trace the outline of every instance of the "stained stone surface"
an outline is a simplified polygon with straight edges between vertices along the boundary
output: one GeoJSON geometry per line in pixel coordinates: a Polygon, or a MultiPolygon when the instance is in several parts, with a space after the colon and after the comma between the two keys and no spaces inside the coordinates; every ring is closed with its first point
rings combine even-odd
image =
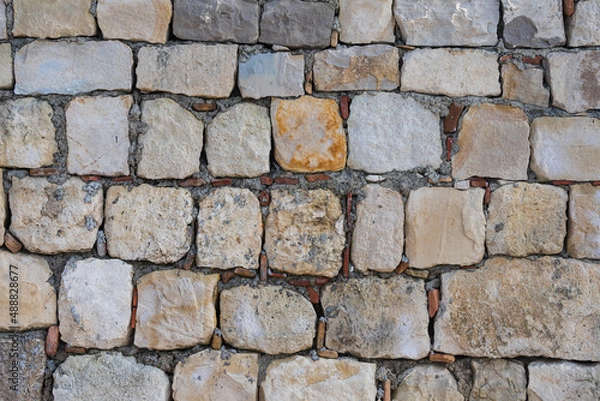
{"type": "Polygon", "coordinates": [[[534,105],[541,107],[548,107],[550,96],[549,90],[545,88],[543,84],[544,74],[544,70],[540,68],[526,68],[522,70],[513,63],[509,63],[502,65],[501,71],[503,86],[503,97],[507,99],[534,105]]]}
{"type": "Polygon", "coordinates": [[[553,400],[576,401],[592,401],[600,399],[600,364],[583,364],[566,361],[553,361],[547,362],[539,361],[535,361],[528,365],[529,377],[529,384],[527,389],[528,399],[534,401],[549,401],[553,400]]]}
{"type": "Polygon", "coordinates": [[[5,44],[0,44],[0,89],[12,89],[14,81],[13,76],[13,63],[11,45],[7,43],[3,43],[5,44]]]}
{"type": "Polygon", "coordinates": [[[279,52],[275,53],[250,55],[248,59],[239,62],[238,84],[242,97],[257,99],[270,96],[283,97],[299,96],[304,95],[304,68],[305,64],[303,55],[295,55],[285,52],[279,52]]]}
{"type": "Polygon", "coordinates": [[[17,401],[24,401],[41,400],[43,390],[45,369],[47,360],[45,352],[45,331],[31,331],[17,334],[11,333],[0,334],[0,369],[3,379],[0,383],[0,392],[6,400],[17,401]],[[17,365],[13,365],[15,361],[17,365]]]}
{"type": "Polygon", "coordinates": [[[580,0],[576,5],[574,14],[570,18],[566,20],[566,25],[568,46],[572,47],[595,46],[600,45],[600,27],[598,23],[600,19],[600,0],[580,0]]]}
{"type": "Polygon", "coordinates": [[[98,0],[97,9],[98,24],[104,38],[118,39],[122,39],[130,41],[142,41],[154,43],[164,43],[167,41],[172,12],[172,5],[170,0],[98,0]]]}
{"type": "Polygon", "coordinates": [[[567,246],[567,251],[571,257],[580,258],[600,259],[600,216],[598,212],[600,209],[600,187],[592,186],[588,184],[574,185],[570,187],[569,212],[567,246]]]}
{"type": "Polygon", "coordinates": [[[502,0],[504,27],[504,41],[507,47],[547,48],[552,47],[559,46],[565,43],[565,35],[561,0],[552,0],[544,2],[540,2],[537,0],[502,0]]]}
{"type": "Polygon", "coordinates": [[[355,44],[379,42],[385,42],[392,43],[395,41],[394,30],[395,25],[392,12],[392,0],[340,0],[339,20],[341,29],[340,34],[340,39],[342,42],[355,44]]]}
{"type": "Polygon", "coordinates": [[[14,19],[12,32],[14,36],[23,37],[57,38],[64,36],[94,36],[96,33],[96,26],[94,18],[90,11],[92,4],[92,0],[58,0],[50,1],[28,0],[13,0],[14,19]]]}
{"type": "Polygon", "coordinates": [[[503,359],[473,359],[471,362],[471,367],[474,373],[474,378],[473,387],[469,396],[469,401],[487,401],[491,400],[500,401],[526,401],[526,393],[527,381],[525,369],[520,362],[503,359]]]}
{"type": "Polygon", "coordinates": [[[395,401],[407,400],[424,401],[430,400],[435,401],[462,401],[465,399],[458,390],[456,380],[452,374],[446,368],[436,365],[418,365],[405,372],[402,380],[398,387],[394,390],[392,400],[395,401]]]}

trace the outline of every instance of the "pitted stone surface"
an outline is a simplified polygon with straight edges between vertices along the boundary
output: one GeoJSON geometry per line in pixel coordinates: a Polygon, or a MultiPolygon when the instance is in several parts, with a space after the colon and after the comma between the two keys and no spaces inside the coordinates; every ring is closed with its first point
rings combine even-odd
{"type": "Polygon", "coordinates": [[[592,186],[588,184],[574,185],[570,187],[569,214],[569,224],[567,242],[567,251],[571,257],[580,258],[600,259],[600,216],[598,212],[600,209],[600,187],[592,186]]]}
{"type": "Polygon", "coordinates": [[[600,19],[600,0],[580,0],[576,5],[574,14],[566,22],[568,46],[572,47],[595,46],[600,45],[600,27],[598,23],[600,19]]]}
{"type": "Polygon", "coordinates": [[[94,18],[90,11],[92,4],[92,0],[58,0],[50,1],[28,0],[13,0],[12,3],[14,12],[13,35],[20,37],[24,36],[29,37],[52,38],[56,38],[64,36],[94,36],[96,33],[96,26],[94,18]]]}
{"type": "Polygon", "coordinates": [[[7,43],[3,43],[5,44],[0,44],[0,89],[12,89],[14,81],[13,76],[13,63],[11,45],[7,43]]]}
{"type": "Polygon", "coordinates": [[[118,39],[122,39],[130,41],[142,41],[154,43],[165,43],[168,37],[168,33],[172,12],[172,5],[170,0],[98,0],[97,11],[98,25],[102,32],[104,38],[118,39]]]}
{"type": "Polygon", "coordinates": [[[12,333],[0,334],[0,368],[3,374],[3,379],[0,383],[0,389],[1,393],[5,399],[13,401],[24,401],[41,400],[42,398],[47,358],[45,352],[44,345],[45,331],[30,331],[30,332],[16,334],[12,333]],[[18,361],[18,366],[13,366],[13,361],[18,361]],[[18,382],[15,393],[14,382],[18,382]]]}
{"type": "Polygon", "coordinates": [[[246,61],[240,61],[238,77],[238,84],[243,98],[252,98],[257,99],[270,96],[283,97],[299,96],[304,95],[304,68],[305,64],[303,55],[295,55],[285,52],[280,52],[276,53],[250,55],[246,61]]]}
{"type": "Polygon", "coordinates": [[[469,401],[526,401],[526,393],[527,381],[525,369],[520,362],[503,359],[473,359],[471,362],[471,367],[474,373],[474,380],[473,387],[469,396],[469,401]]]}
{"type": "Polygon", "coordinates": [[[549,401],[553,400],[574,401],[592,401],[600,399],[600,364],[590,364],[586,365],[567,361],[553,361],[549,362],[535,361],[528,365],[529,375],[529,384],[527,390],[529,400],[538,401],[549,401]]]}
{"type": "Polygon", "coordinates": [[[450,372],[445,367],[434,365],[419,365],[410,369],[403,374],[404,377],[398,387],[394,391],[392,401],[408,400],[423,401],[429,400],[436,401],[462,401],[465,399],[458,390],[457,381],[450,372]]]}
{"type": "Polygon", "coordinates": [[[522,70],[513,63],[509,63],[502,65],[501,71],[503,86],[503,97],[507,99],[534,105],[541,107],[548,107],[550,96],[549,90],[545,88],[543,84],[544,74],[544,70],[540,68],[526,68],[522,70]]]}
{"type": "Polygon", "coordinates": [[[553,0],[542,3],[536,0],[502,0],[503,9],[504,31],[504,41],[507,47],[547,48],[561,45],[565,43],[565,35],[562,11],[562,1],[558,0],[553,0]]]}
{"type": "Polygon", "coordinates": [[[342,42],[355,44],[379,42],[383,42],[394,43],[395,39],[394,32],[394,21],[392,11],[392,0],[341,0],[339,14],[340,30],[340,39],[342,42]]]}

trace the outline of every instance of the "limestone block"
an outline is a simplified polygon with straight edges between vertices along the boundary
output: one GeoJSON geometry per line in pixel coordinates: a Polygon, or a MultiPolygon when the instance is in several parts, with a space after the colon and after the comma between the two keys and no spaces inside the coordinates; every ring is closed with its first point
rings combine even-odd
{"type": "Polygon", "coordinates": [[[392,11],[392,0],[378,0],[374,1],[366,0],[340,0],[339,20],[341,29],[340,34],[340,40],[345,43],[350,43],[357,44],[364,43],[383,42],[394,43],[395,39],[394,30],[394,21],[392,11]]]}
{"type": "Polygon", "coordinates": [[[5,227],[9,210],[7,200],[7,196],[3,188],[3,171],[4,170],[0,169],[0,246],[4,245],[5,227]]]}
{"type": "Polygon", "coordinates": [[[64,36],[94,36],[96,33],[96,24],[93,16],[90,11],[92,4],[92,0],[58,0],[50,1],[28,0],[13,0],[14,19],[12,32],[15,37],[24,37],[56,38],[64,36]]]}
{"type": "Polygon", "coordinates": [[[574,13],[570,18],[566,20],[566,25],[568,46],[572,47],[595,46],[600,45],[600,26],[597,24],[600,19],[600,0],[581,0],[576,4],[574,13]]]}
{"type": "Polygon", "coordinates": [[[0,381],[0,389],[1,393],[5,399],[13,401],[23,401],[40,400],[42,399],[47,359],[45,352],[45,331],[33,331],[19,334],[9,333],[0,335],[0,369],[2,369],[4,380],[0,381]],[[18,361],[17,371],[16,372],[12,361],[18,361]],[[17,391],[15,391],[15,383],[17,391]]]}
{"type": "Polygon", "coordinates": [[[600,216],[597,211],[600,210],[600,188],[586,184],[582,185],[574,185],[570,187],[569,212],[567,244],[567,251],[571,257],[580,258],[600,259],[600,216]]]}
{"type": "Polygon", "coordinates": [[[7,23],[6,6],[4,2],[0,2],[0,39],[6,39],[7,37],[7,23]]]}
{"type": "MultiPolygon", "coordinates": [[[[11,45],[8,43],[0,44],[0,89],[12,89],[14,81],[13,76],[13,63],[11,45]]],[[[4,6],[0,5],[0,9],[4,6]]]]}
{"type": "Polygon", "coordinates": [[[303,55],[295,55],[285,52],[276,52],[278,53],[260,54],[251,55],[247,60],[240,60],[238,78],[238,84],[242,97],[257,99],[270,96],[281,97],[288,97],[304,95],[304,68],[305,64],[303,55]]]}
{"type": "Polygon", "coordinates": [[[541,107],[548,107],[550,96],[549,90],[543,86],[544,70],[539,68],[526,68],[522,70],[513,63],[502,64],[501,72],[503,85],[503,97],[507,99],[534,105],[541,107]]]}
{"type": "Polygon", "coordinates": [[[526,393],[527,381],[525,369],[520,362],[503,359],[473,359],[471,362],[471,367],[474,373],[474,380],[473,387],[469,396],[469,401],[486,401],[490,400],[501,401],[526,401],[526,393]]]}
{"type": "Polygon", "coordinates": [[[122,39],[130,41],[142,41],[154,43],[165,43],[167,40],[172,11],[172,5],[170,0],[98,0],[97,9],[98,24],[104,38],[115,39],[122,39]]]}
{"type": "Polygon", "coordinates": [[[543,2],[536,0],[502,0],[504,27],[504,43],[508,47],[546,48],[559,46],[565,43],[565,34],[561,0],[551,0],[543,2]]]}
{"type": "Polygon", "coordinates": [[[553,361],[547,362],[535,361],[528,365],[529,377],[529,384],[527,390],[529,400],[540,401],[560,400],[569,401],[592,401],[600,398],[600,364],[590,364],[586,365],[567,361],[553,361]]]}
{"type": "Polygon", "coordinates": [[[456,380],[452,374],[446,368],[436,365],[419,365],[410,369],[403,374],[404,377],[398,387],[394,391],[392,401],[399,401],[408,399],[418,401],[432,400],[447,401],[464,401],[463,395],[459,392],[456,380]]]}

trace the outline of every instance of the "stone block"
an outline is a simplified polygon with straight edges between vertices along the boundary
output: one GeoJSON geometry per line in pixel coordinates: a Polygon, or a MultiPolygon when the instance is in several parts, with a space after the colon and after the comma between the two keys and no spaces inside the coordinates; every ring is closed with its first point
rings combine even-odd
{"type": "Polygon", "coordinates": [[[172,12],[172,5],[170,0],[98,0],[97,7],[97,11],[98,25],[102,32],[103,38],[108,39],[121,39],[129,41],[141,41],[155,43],[165,43],[168,38],[168,33],[172,12]]]}
{"type": "Polygon", "coordinates": [[[29,401],[42,399],[47,359],[44,349],[44,331],[36,331],[32,332],[22,333],[16,334],[12,333],[0,334],[0,368],[3,374],[3,379],[0,383],[0,390],[2,395],[6,400],[17,401],[29,401]],[[15,372],[13,362],[18,362],[17,369],[15,372]]]}
{"type": "MultiPolygon", "coordinates": [[[[12,89],[14,83],[13,74],[13,63],[11,45],[8,43],[0,44],[0,89],[12,89]]],[[[0,6],[0,8],[4,6],[0,6]]]]}
{"type": "Polygon", "coordinates": [[[579,258],[600,259],[600,216],[598,212],[600,209],[600,188],[586,184],[582,185],[574,185],[570,187],[569,212],[567,244],[567,251],[571,257],[579,258]]]}
{"type": "Polygon", "coordinates": [[[345,43],[360,44],[366,44],[376,42],[381,42],[394,43],[395,39],[394,30],[395,25],[392,10],[392,0],[378,0],[374,1],[366,0],[341,0],[339,13],[340,31],[340,40],[345,43]]]}
{"type": "Polygon", "coordinates": [[[600,399],[600,364],[584,364],[565,361],[534,361],[528,365],[529,377],[529,382],[527,390],[529,400],[542,401],[560,400],[565,401],[591,401],[600,399]]]}
{"type": "Polygon", "coordinates": [[[250,55],[248,59],[239,62],[238,84],[242,97],[256,99],[273,96],[276,97],[291,97],[304,95],[304,68],[305,64],[303,55],[294,55],[284,52],[250,55]]]}
{"type": "Polygon", "coordinates": [[[425,399],[451,401],[464,401],[464,397],[458,390],[458,386],[456,380],[449,370],[441,366],[435,365],[418,365],[404,372],[402,380],[398,386],[394,391],[392,401],[400,401],[408,399],[413,400],[423,400],[425,399]]]}
{"type": "Polygon", "coordinates": [[[563,45],[566,41],[565,37],[564,24],[562,12],[562,0],[553,0],[542,2],[535,0],[502,0],[504,25],[503,36],[506,47],[548,48],[563,45]]]}
{"type": "Polygon", "coordinates": [[[0,169],[0,246],[4,245],[4,238],[6,230],[5,231],[5,226],[7,218],[9,212],[6,193],[4,192],[3,181],[3,171],[4,170],[0,169]]]}
{"type": "Polygon", "coordinates": [[[58,0],[50,1],[28,0],[12,0],[14,16],[13,27],[12,31],[14,36],[23,37],[56,38],[66,36],[94,36],[96,33],[96,25],[94,17],[90,11],[92,4],[92,0],[58,0]]]}
{"type": "Polygon", "coordinates": [[[486,401],[490,400],[501,401],[526,401],[526,395],[527,379],[525,369],[520,362],[503,359],[473,359],[471,362],[471,367],[474,373],[474,378],[473,387],[469,396],[469,401],[486,401]]]}
{"type": "Polygon", "coordinates": [[[6,39],[7,37],[7,20],[6,9],[6,5],[4,2],[0,2],[0,39],[6,39]]]}
{"type": "Polygon", "coordinates": [[[539,68],[526,68],[522,70],[513,63],[502,64],[501,72],[503,85],[503,98],[541,107],[549,107],[550,91],[544,87],[543,83],[544,75],[544,71],[539,68]]]}
{"type": "Polygon", "coordinates": [[[600,45],[600,30],[598,24],[600,17],[600,0],[581,0],[576,3],[574,14],[570,18],[566,20],[566,25],[568,46],[573,47],[596,46],[600,45]]]}

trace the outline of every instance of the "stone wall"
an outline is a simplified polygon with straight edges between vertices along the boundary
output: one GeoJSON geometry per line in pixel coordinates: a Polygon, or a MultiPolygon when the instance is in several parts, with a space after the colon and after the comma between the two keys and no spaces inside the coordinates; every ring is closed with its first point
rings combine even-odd
{"type": "Polygon", "coordinates": [[[0,330],[1,398],[9,400],[384,400],[600,400],[600,0],[393,0],[54,0],[8,0],[0,2],[0,270],[0,330]]]}

